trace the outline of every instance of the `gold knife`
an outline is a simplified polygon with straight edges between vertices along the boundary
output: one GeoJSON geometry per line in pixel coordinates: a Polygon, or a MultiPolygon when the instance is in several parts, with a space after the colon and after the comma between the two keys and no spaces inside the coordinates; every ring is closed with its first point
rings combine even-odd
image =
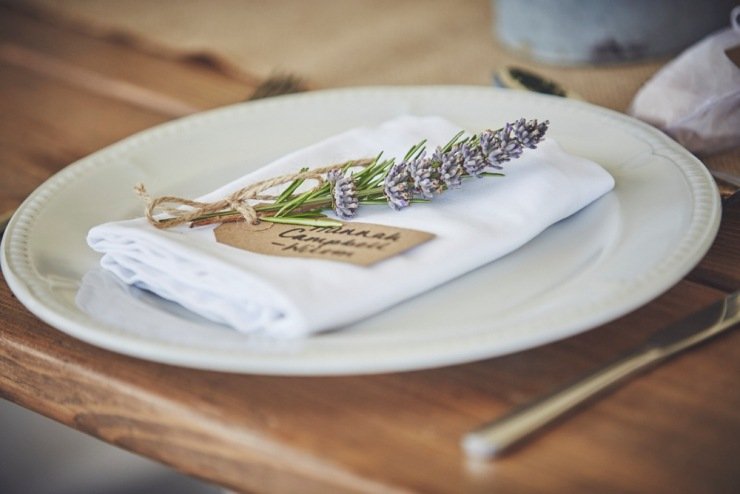
{"type": "Polygon", "coordinates": [[[628,378],[684,350],[692,347],[736,325],[740,320],[740,291],[736,291],[718,302],[654,334],[645,343],[612,362],[605,365],[573,383],[540,398],[470,432],[463,437],[461,445],[468,457],[480,459],[493,457],[506,452],[566,413],[572,411],[578,406],[613,387],[628,378]]]}

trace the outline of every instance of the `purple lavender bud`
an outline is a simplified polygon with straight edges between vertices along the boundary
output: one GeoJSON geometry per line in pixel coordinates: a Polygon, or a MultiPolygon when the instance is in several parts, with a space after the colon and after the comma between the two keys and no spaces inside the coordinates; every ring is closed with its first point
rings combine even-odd
{"type": "Polygon", "coordinates": [[[545,121],[540,123],[535,119],[526,122],[523,117],[514,124],[514,134],[523,146],[532,149],[536,148],[538,143],[543,140],[548,129],[549,121],[545,121]]]}
{"type": "Polygon", "coordinates": [[[356,213],[359,206],[359,201],[357,196],[357,192],[355,184],[351,176],[346,176],[339,170],[332,170],[327,174],[327,178],[332,185],[333,207],[336,214],[343,219],[348,219],[353,217],[356,213]]]}
{"type": "Polygon", "coordinates": [[[489,166],[500,169],[502,167],[498,164],[506,160],[502,152],[502,142],[500,137],[501,131],[494,131],[489,129],[481,133],[479,137],[479,147],[486,166],[489,166]]]}
{"type": "Polygon", "coordinates": [[[441,161],[439,170],[440,178],[448,188],[455,188],[460,186],[462,182],[463,168],[464,157],[460,145],[456,145],[448,153],[441,153],[441,161]]]}
{"type": "Polygon", "coordinates": [[[408,162],[408,170],[414,185],[414,194],[418,194],[425,199],[432,199],[433,195],[440,193],[444,190],[444,185],[439,174],[439,170],[441,159],[441,151],[437,150],[430,158],[426,158],[424,154],[408,162]]]}
{"type": "MultiPolygon", "coordinates": [[[[481,146],[471,145],[466,143],[461,145],[459,151],[463,159],[462,164],[465,171],[471,176],[478,177],[483,173],[488,164],[486,159],[481,150],[481,146]]],[[[485,136],[481,133],[481,141],[485,136]]]]}
{"type": "Polygon", "coordinates": [[[406,162],[399,162],[392,165],[384,179],[384,193],[390,207],[395,210],[399,210],[408,207],[412,198],[413,182],[409,173],[408,167],[406,162]]]}
{"type": "Polygon", "coordinates": [[[523,146],[513,131],[515,125],[508,123],[501,129],[497,132],[502,143],[502,148],[504,152],[508,156],[509,160],[519,158],[523,152],[523,146]]]}
{"type": "Polygon", "coordinates": [[[484,158],[498,145],[495,140],[495,132],[489,129],[484,131],[479,134],[479,144],[478,146],[484,158]]]}
{"type": "Polygon", "coordinates": [[[413,195],[419,195],[426,199],[432,199],[432,194],[430,190],[432,187],[432,173],[430,160],[423,158],[417,158],[408,162],[408,170],[413,183],[413,195]]]}
{"type": "Polygon", "coordinates": [[[522,145],[513,133],[513,125],[508,122],[505,126],[497,131],[485,131],[486,135],[491,134],[484,142],[481,138],[481,148],[489,163],[489,165],[495,168],[500,168],[499,164],[519,157],[523,151],[522,145]]]}

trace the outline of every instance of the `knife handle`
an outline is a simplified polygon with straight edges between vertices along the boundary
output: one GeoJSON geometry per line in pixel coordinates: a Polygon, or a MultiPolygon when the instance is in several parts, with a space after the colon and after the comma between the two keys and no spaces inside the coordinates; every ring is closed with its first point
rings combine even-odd
{"type": "Polygon", "coordinates": [[[578,380],[537,400],[516,409],[500,418],[481,426],[465,435],[462,440],[462,447],[470,458],[485,458],[498,455],[508,450],[555,420],[585,402],[612,388],[618,383],[660,361],[697,344],[731,327],[740,322],[740,290],[718,302],[655,334],[645,344],[578,380]]]}
{"type": "Polygon", "coordinates": [[[485,458],[501,454],[529,437],[547,425],[588,400],[610,389],[620,381],[646,368],[661,358],[661,352],[656,349],[648,349],[642,352],[620,359],[577,381],[572,384],[546,395],[470,432],[463,437],[462,446],[468,456],[474,458],[485,458]]]}

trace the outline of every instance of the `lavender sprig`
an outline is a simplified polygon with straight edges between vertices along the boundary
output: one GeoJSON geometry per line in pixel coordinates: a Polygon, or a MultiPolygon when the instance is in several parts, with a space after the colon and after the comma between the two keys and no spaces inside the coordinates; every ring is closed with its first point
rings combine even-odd
{"type": "Polygon", "coordinates": [[[412,203],[414,198],[429,200],[448,189],[460,186],[464,177],[480,178],[502,169],[502,164],[520,157],[526,148],[533,149],[544,139],[549,123],[548,121],[540,123],[536,120],[527,121],[523,118],[496,130],[486,130],[470,138],[459,140],[460,134],[451,140],[446,146],[437,148],[431,157],[427,158],[422,148],[415,156],[393,164],[385,183],[384,193],[391,207],[397,210],[406,207],[412,203]],[[403,195],[399,198],[399,191],[403,191],[403,195]]]}
{"type": "MultiPolygon", "coordinates": [[[[426,155],[425,140],[413,146],[402,160],[384,159],[382,154],[373,159],[344,163],[326,172],[326,180],[310,190],[301,193],[295,192],[306,178],[297,178],[270,202],[262,202],[252,207],[258,219],[264,221],[323,226],[336,226],[342,223],[325,216],[321,211],[331,208],[339,218],[345,220],[355,217],[361,205],[386,204],[395,210],[401,210],[416,202],[426,202],[449,189],[460,187],[464,179],[502,175],[503,164],[518,158],[528,149],[534,149],[545,137],[549,123],[521,118],[496,130],[487,130],[466,138],[461,131],[445,145],[436,148],[431,155],[426,155]]],[[[228,208],[196,215],[191,224],[196,225],[238,220],[240,212],[228,208]]]]}

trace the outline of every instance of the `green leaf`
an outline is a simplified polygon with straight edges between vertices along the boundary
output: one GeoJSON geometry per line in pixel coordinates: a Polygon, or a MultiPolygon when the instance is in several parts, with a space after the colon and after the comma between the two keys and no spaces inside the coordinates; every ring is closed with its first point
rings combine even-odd
{"type": "Polygon", "coordinates": [[[361,199],[360,204],[367,205],[387,205],[389,201],[382,199],[368,199],[366,200],[362,200],[361,199]]]}
{"type": "Polygon", "coordinates": [[[327,194],[327,198],[330,199],[328,195],[329,191],[329,184],[326,183],[315,190],[306,192],[296,197],[281,207],[275,214],[275,216],[285,216],[298,207],[308,201],[316,198],[321,194],[327,194]]]}
{"type": "Polygon", "coordinates": [[[300,217],[285,216],[281,217],[264,217],[259,219],[263,221],[282,224],[292,224],[306,226],[331,227],[341,226],[344,224],[340,221],[336,220],[325,217],[326,218],[310,218],[300,217]]]}
{"type": "Polygon", "coordinates": [[[464,134],[464,130],[461,130],[442,148],[442,152],[446,152],[450,151],[452,147],[460,138],[464,134]]]}
{"type": "Polygon", "coordinates": [[[406,161],[416,154],[422,152],[424,148],[427,141],[427,139],[424,139],[410,148],[402,161],[406,161]]]}
{"type": "MultiPolygon", "coordinates": [[[[304,181],[304,179],[296,179],[275,199],[274,203],[281,203],[287,200],[304,181]]],[[[304,167],[300,169],[299,173],[303,173],[308,171],[309,169],[308,167],[304,167]]]]}

